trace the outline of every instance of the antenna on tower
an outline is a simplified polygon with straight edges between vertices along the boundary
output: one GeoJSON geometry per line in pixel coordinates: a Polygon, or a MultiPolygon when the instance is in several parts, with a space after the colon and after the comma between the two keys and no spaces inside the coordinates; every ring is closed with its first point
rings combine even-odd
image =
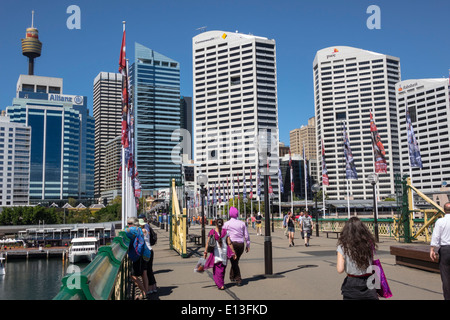
{"type": "Polygon", "coordinates": [[[31,28],[34,28],[34,10],[32,10],[32,17],[31,28]]]}
{"type": "Polygon", "coordinates": [[[199,30],[201,33],[206,31],[207,26],[203,26],[203,27],[198,28],[195,30],[199,30]]]}

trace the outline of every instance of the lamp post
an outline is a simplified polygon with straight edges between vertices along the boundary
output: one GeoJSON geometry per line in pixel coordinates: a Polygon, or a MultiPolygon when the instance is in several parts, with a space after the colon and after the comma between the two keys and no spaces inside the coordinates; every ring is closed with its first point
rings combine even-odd
{"type": "Polygon", "coordinates": [[[200,173],[197,178],[197,181],[201,188],[201,202],[202,208],[201,212],[202,222],[201,236],[202,238],[202,246],[204,247],[206,242],[205,239],[205,229],[204,210],[204,198],[206,194],[206,190],[205,187],[207,183],[207,177],[205,174],[201,173],[200,173]]]}
{"type": "Polygon", "coordinates": [[[378,180],[378,175],[375,173],[370,173],[367,178],[368,182],[372,184],[373,190],[373,205],[374,221],[374,225],[375,241],[378,242],[379,242],[379,235],[377,219],[376,208],[377,204],[376,199],[376,189],[375,187],[378,180]]]}
{"type": "MultiPolygon", "coordinates": [[[[269,174],[269,167],[267,164],[267,169],[261,173],[264,175],[264,192],[265,226],[264,249],[265,273],[267,275],[273,275],[272,262],[272,246],[270,224],[270,214],[269,191],[269,184],[268,180],[269,174]]],[[[261,132],[259,138],[258,143],[258,147],[259,155],[264,165],[267,163],[268,164],[268,142],[267,132],[261,132]]]]}
{"type": "Polygon", "coordinates": [[[318,217],[317,202],[317,196],[318,192],[320,189],[320,185],[316,183],[312,187],[312,192],[314,193],[315,201],[315,210],[316,228],[316,236],[319,237],[319,226],[318,217]]]}

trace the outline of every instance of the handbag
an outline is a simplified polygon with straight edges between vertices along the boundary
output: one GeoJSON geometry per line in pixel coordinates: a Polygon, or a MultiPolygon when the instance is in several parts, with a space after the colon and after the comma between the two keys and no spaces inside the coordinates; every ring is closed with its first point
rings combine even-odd
{"type": "Polygon", "coordinates": [[[380,297],[387,298],[385,299],[392,297],[392,293],[390,289],[389,285],[380,261],[379,259],[375,259],[374,261],[373,259],[373,265],[377,266],[376,272],[379,278],[380,284],[380,288],[376,289],[377,293],[380,297]]]}
{"type": "Polygon", "coordinates": [[[208,239],[208,246],[207,251],[211,253],[212,252],[214,252],[214,248],[216,247],[216,240],[213,234],[211,234],[208,239]]]}

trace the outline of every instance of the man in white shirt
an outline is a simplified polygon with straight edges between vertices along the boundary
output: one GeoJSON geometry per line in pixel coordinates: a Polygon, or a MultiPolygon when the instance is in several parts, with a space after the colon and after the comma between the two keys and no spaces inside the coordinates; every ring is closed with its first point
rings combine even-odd
{"type": "Polygon", "coordinates": [[[432,261],[439,260],[439,265],[442,283],[443,283],[443,294],[445,300],[450,300],[450,201],[444,205],[445,216],[437,220],[435,224],[430,245],[430,257],[432,261]],[[438,256],[437,258],[436,250],[438,250],[438,256]]]}

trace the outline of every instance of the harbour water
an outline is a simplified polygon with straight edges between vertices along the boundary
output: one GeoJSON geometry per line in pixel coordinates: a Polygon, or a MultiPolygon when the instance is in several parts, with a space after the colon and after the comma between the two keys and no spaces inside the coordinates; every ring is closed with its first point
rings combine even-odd
{"type": "MultiPolygon", "coordinates": [[[[58,293],[62,284],[61,279],[69,272],[73,272],[73,266],[68,261],[64,261],[60,258],[51,258],[47,259],[25,259],[11,260],[6,262],[6,275],[0,276],[0,300],[52,300],[58,293]]],[[[80,271],[89,264],[87,263],[74,265],[80,269],[75,270],[80,271]]]]}

